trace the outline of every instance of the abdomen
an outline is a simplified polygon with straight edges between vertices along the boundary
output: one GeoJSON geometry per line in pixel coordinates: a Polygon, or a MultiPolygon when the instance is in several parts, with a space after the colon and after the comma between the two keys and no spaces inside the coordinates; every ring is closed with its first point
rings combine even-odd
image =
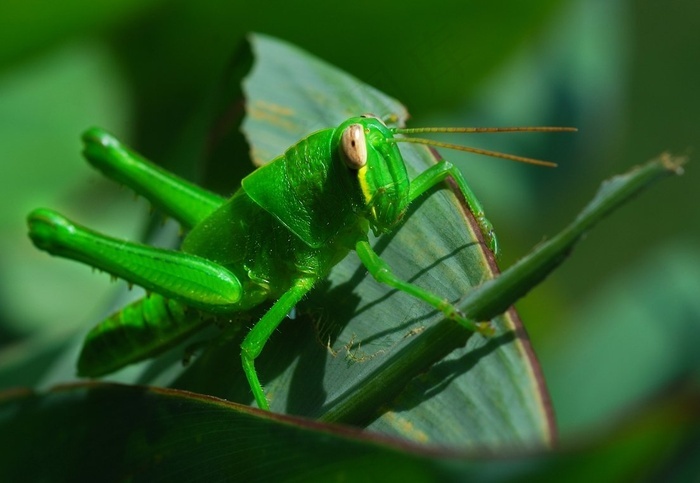
{"type": "Polygon", "coordinates": [[[249,198],[243,189],[239,189],[230,200],[201,223],[193,228],[182,243],[181,249],[186,252],[198,255],[221,264],[233,272],[240,279],[243,289],[243,297],[240,303],[240,309],[244,310],[256,305],[269,298],[276,298],[288,289],[294,279],[298,277],[301,266],[306,271],[306,259],[311,261],[310,270],[316,270],[315,264],[319,257],[319,250],[313,250],[294,235],[274,217],[249,198]]]}

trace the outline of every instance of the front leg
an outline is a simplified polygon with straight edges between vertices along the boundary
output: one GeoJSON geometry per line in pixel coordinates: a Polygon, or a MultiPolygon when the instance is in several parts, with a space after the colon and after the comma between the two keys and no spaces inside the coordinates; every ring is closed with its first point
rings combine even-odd
{"type": "Polygon", "coordinates": [[[478,225],[491,251],[498,257],[499,251],[498,242],[492,225],[486,217],[481,204],[469,187],[462,174],[456,166],[444,160],[440,161],[423,172],[411,181],[409,198],[411,202],[420,196],[425,192],[440,182],[444,181],[450,175],[455,181],[478,225]]]}
{"type": "Polygon", "coordinates": [[[357,243],[355,249],[361,261],[375,279],[379,282],[409,294],[427,303],[443,313],[447,318],[455,321],[469,330],[488,336],[493,335],[494,331],[490,324],[482,322],[476,322],[466,318],[455,306],[449,303],[449,301],[408,282],[402,280],[393,273],[388,265],[371,247],[368,241],[364,240],[357,243]]]}

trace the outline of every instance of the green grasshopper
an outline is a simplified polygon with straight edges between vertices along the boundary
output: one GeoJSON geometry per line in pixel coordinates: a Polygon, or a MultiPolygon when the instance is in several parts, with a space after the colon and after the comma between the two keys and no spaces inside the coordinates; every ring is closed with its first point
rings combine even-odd
{"type": "Polygon", "coordinates": [[[428,132],[560,131],[570,128],[391,128],[372,114],[348,119],[337,127],[318,131],[299,141],[280,156],[243,179],[240,188],[228,200],[173,175],[142,158],[101,129],[92,128],[83,135],[84,154],[88,161],[105,175],[132,188],[189,230],[178,251],[166,250],[107,237],[72,222],[50,209],[37,209],[28,216],[29,236],[37,247],[52,254],[77,260],[146,289],[151,295],[133,303],[100,323],[87,335],[78,363],[79,376],[97,377],[155,355],[180,342],[218,316],[224,318],[248,310],[270,299],[275,303],[246,335],[241,346],[242,365],[258,407],[270,410],[255,368],[255,360],[276,328],[307,292],[353,249],[374,279],[424,301],[468,330],[487,335],[494,333],[488,322],[471,321],[445,299],[397,277],[367,241],[370,228],[376,236],[398,228],[412,202],[449,176],[456,182],[491,249],[497,251],[496,238],[482,208],[458,169],[443,159],[410,181],[397,142],[410,142],[435,145],[537,164],[551,163],[423,139],[399,136],[428,132]]]}

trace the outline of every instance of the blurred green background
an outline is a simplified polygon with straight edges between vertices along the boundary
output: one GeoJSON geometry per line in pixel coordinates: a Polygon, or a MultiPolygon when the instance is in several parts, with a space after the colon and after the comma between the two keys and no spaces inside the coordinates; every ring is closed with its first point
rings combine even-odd
{"type": "Polygon", "coordinates": [[[245,32],[260,31],[288,40],[344,69],[407,104],[415,125],[577,125],[579,134],[486,136],[452,141],[556,161],[561,167],[551,170],[446,152],[442,155],[458,163],[482,201],[501,239],[503,268],[564,226],[594,193],[601,180],[669,150],[692,158],[684,177],[660,184],[615,214],[591,233],[560,270],[518,304],[547,379],[563,437],[604,427],[662,393],[696,379],[700,331],[700,235],[697,163],[692,161],[700,124],[700,5],[697,1],[553,0],[490,2],[443,0],[430,2],[356,1],[351,6],[313,0],[303,5],[271,0],[259,2],[124,0],[51,2],[6,0],[0,4],[0,204],[0,379],[1,387],[39,385],[50,380],[45,361],[64,356],[64,345],[105,315],[119,285],[73,262],[52,260],[32,247],[25,234],[24,216],[36,206],[52,207],[93,228],[129,238],[140,237],[148,221],[146,204],[101,178],[80,157],[79,133],[93,124],[108,128],[141,152],[186,176],[196,177],[198,153],[186,147],[189,136],[207,122],[202,109],[221,85],[225,69],[245,32]]]}

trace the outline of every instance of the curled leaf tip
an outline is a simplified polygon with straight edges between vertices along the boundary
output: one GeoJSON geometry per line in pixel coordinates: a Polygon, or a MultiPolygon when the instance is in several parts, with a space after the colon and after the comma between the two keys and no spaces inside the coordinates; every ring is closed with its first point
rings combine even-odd
{"type": "Polygon", "coordinates": [[[661,165],[666,169],[674,174],[679,175],[685,174],[684,173],[683,165],[688,162],[688,156],[674,156],[668,152],[663,152],[658,158],[661,165]]]}

